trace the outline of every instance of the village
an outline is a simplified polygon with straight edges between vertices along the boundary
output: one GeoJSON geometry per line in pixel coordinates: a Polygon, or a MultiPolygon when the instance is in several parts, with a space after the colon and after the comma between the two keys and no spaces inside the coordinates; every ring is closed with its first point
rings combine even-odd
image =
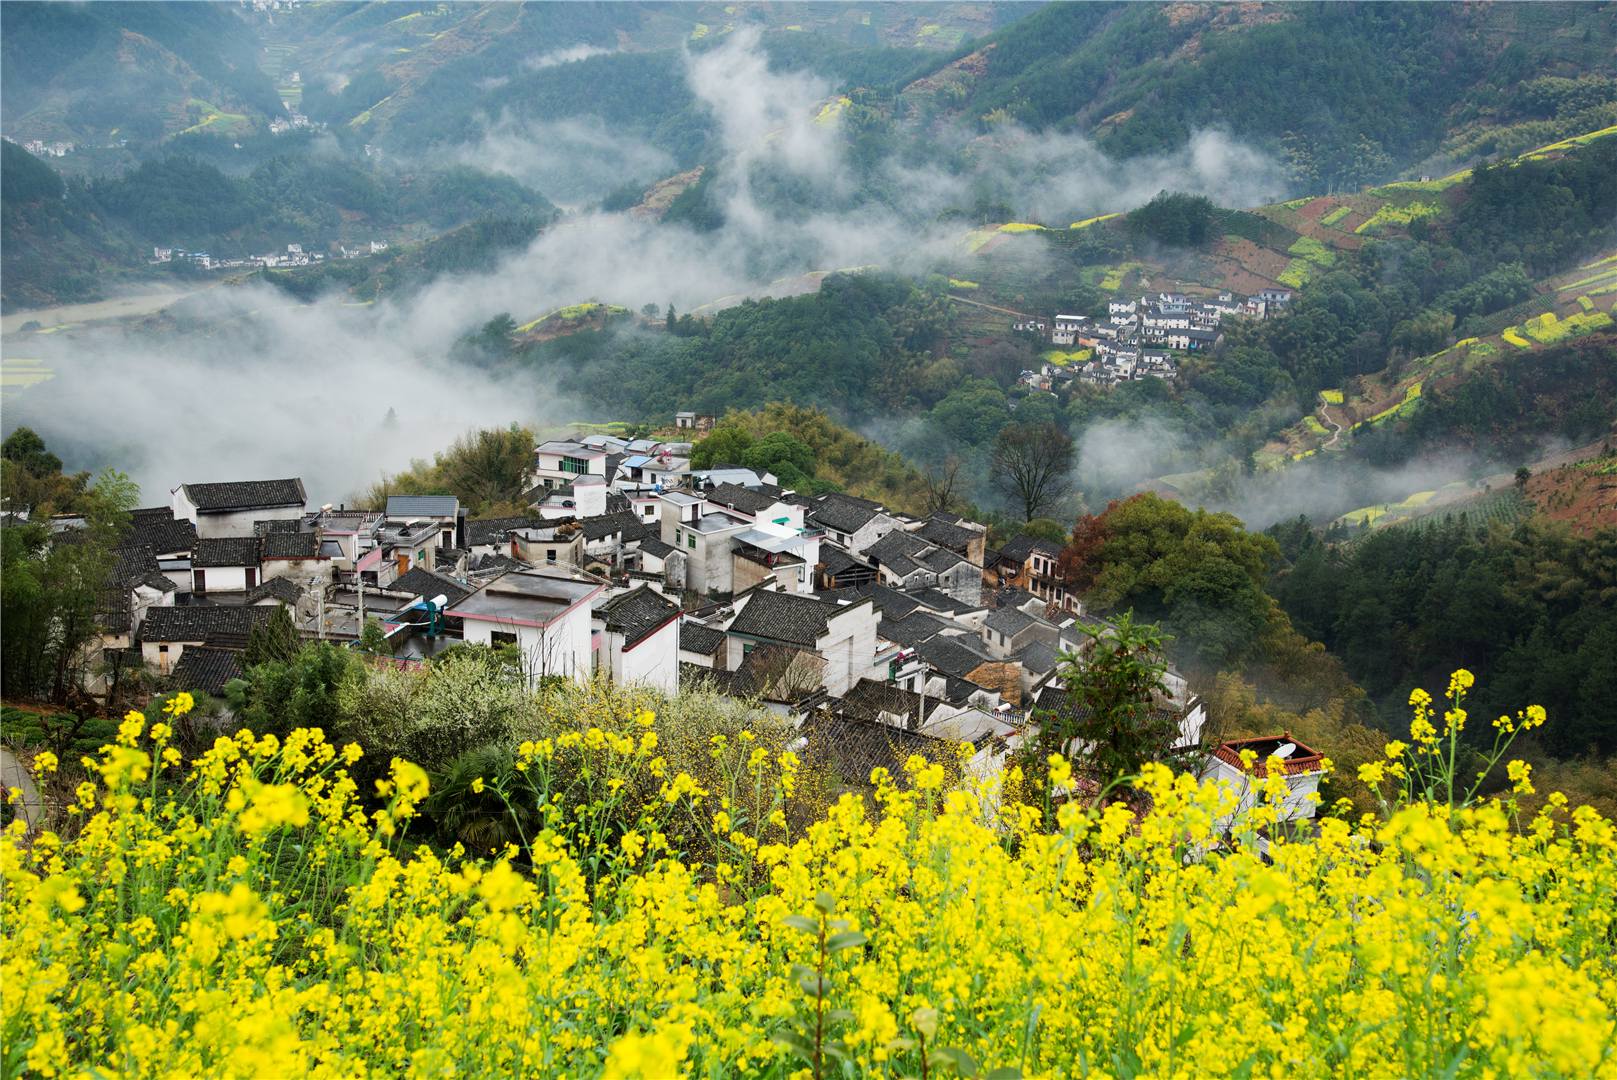
{"type": "Polygon", "coordinates": [[[204,251],[190,251],[180,247],[154,247],[148,263],[152,265],[184,264],[203,270],[256,269],[276,269],[308,266],[324,262],[328,257],[344,259],[362,258],[386,252],[390,245],[385,241],[370,240],[352,247],[334,242],[331,254],[306,249],[301,243],[288,244],[285,251],[242,257],[221,258],[204,251]]]}
{"type": "Polygon", "coordinates": [[[1226,291],[1210,299],[1195,299],[1175,292],[1110,300],[1105,319],[1061,314],[1050,319],[1033,318],[1014,321],[1011,331],[1050,347],[1039,367],[1022,371],[1018,382],[1032,390],[1053,392],[1080,382],[1108,387],[1148,379],[1172,380],[1178,376],[1178,356],[1212,350],[1220,341],[1222,320],[1229,316],[1261,318],[1277,313],[1290,303],[1292,291],[1271,287],[1243,300],[1226,291]]]}
{"type": "MultiPolygon", "coordinates": [[[[699,686],[745,700],[785,718],[830,754],[851,783],[862,782],[872,768],[968,744],[972,773],[997,774],[1045,714],[1086,708],[1069,693],[1062,667],[1083,657],[1106,628],[1061,582],[1059,544],[1021,534],[990,548],[988,527],[947,512],[916,518],[873,501],[839,493],[808,497],[783,487],[768,473],[739,466],[691,467],[691,442],[581,434],[535,446],[525,515],[472,518],[455,495],[390,495],[382,507],[311,506],[300,478],[179,483],[166,504],[135,510],[105,595],[97,693],[136,668],[172,687],[220,697],[242,673],[251,630],[284,608],[305,640],[359,646],[368,637],[377,662],[413,668],[462,643],[506,649],[531,685],[555,679],[636,684],[668,694],[699,686]]],[[[1287,816],[1311,817],[1323,768],[1320,756],[1286,735],[1203,746],[1206,709],[1182,677],[1170,669],[1153,707],[1204,777],[1245,783],[1272,753],[1287,759],[1287,816]]],[[[710,428],[714,418],[685,412],[674,420],[678,438],[710,428]]],[[[76,527],[70,520],[51,523],[58,534],[76,527]]]]}

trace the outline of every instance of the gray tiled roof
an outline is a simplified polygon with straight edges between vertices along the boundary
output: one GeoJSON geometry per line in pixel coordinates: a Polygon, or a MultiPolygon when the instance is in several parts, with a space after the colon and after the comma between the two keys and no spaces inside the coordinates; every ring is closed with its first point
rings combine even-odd
{"type": "Polygon", "coordinates": [[[844,533],[854,533],[867,524],[881,511],[881,504],[834,492],[823,497],[809,512],[809,517],[820,526],[844,533]]]}
{"type": "Polygon", "coordinates": [[[835,605],[810,597],[772,591],[756,591],[749,596],[746,603],[729,628],[733,633],[803,646],[812,647],[826,631],[829,617],[841,610],[835,605]]]}
{"type": "Polygon", "coordinates": [[[717,653],[724,643],[725,635],[723,631],[692,622],[687,621],[680,624],[679,650],[706,656],[711,656],[717,653]]]}
{"type": "Polygon", "coordinates": [[[605,539],[615,534],[620,534],[623,543],[636,542],[648,534],[646,527],[637,516],[629,512],[620,512],[600,515],[581,519],[580,524],[586,541],[596,541],[605,539]]]}
{"type": "Polygon", "coordinates": [[[135,510],[131,516],[131,527],[120,540],[120,546],[147,547],[158,555],[190,552],[198,539],[195,523],[185,519],[175,520],[169,507],[135,510]]]}
{"type": "Polygon", "coordinates": [[[644,554],[653,556],[657,558],[664,559],[678,550],[670,544],[666,543],[656,536],[648,536],[639,541],[639,549],[644,554]]]}
{"type": "Polygon", "coordinates": [[[260,559],[260,537],[218,537],[199,539],[193,551],[192,566],[198,568],[258,566],[260,559]]]}
{"type": "Polygon", "coordinates": [[[242,654],[234,650],[193,644],[185,649],[172,673],[171,682],[175,688],[190,691],[201,691],[214,696],[222,696],[227,683],[242,676],[242,654]]]}
{"type": "Polygon", "coordinates": [[[1024,534],[1018,534],[1000,548],[1000,557],[1018,563],[1024,563],[1036,552],[1052,557],[1060,557],[1062,545],[1043,539],[1024,534]]]}
{"type": "Polygon", "coordinates": [[[534,515],[468,520],[466,524],[466,544],[471,547],[502,543],[510,531],[534,527],[543,524],[543,519],[534,515]]]}
{"type": "Polygon", "coordinates": [[[1041,675],[1055,669],[1060,660],[1061,652],[1049,643],[1041,640],[1034,640],[1016,652],[1015,657],[1028,673],[1041,675]]]}
{"type": "Polygon", "coordinates": [[[232,606],[189,605],[177,607],[154,607],[149,610],[142,625],[141,638],[147,642],[201,642],[224,635],[246,635],[255,624],[267,620],[275,609],[261,606],[232,606]]]}
{"type": "Polygon", "coordinates": [[[821,543],[819,547],[819,565],[826,574],[835,577],[853,571],[862,571],[868,574],[874,572],[874,567],[868,562],[853,555],[845,549],[830,543],[821,543]]]}
{"type": "Polygon", "coordinates": [[[920,695],[908,690],[867,678],[862,678],[844,694],[843,699],[847,714],[859,719],[878,721],[880,712],[905,717],[910,723],[919,725],[921,718],[922,700],[920,695]]]}
{"type": "Polygon", "coordinates": [[[453,604],[473,591],[447,577],[418,566],[400,576],[387,586],[387,590],[406,592],[429,600],[441,594],[446,596],[448,604],[453,604]]]}
{"type": "Polygon", "coordinates": [[[986,628],[1009,638],[1038,622],[1033,616],[1013,607],[1000,607],[993,610],[988,616],[984,624],[986,628]]]}
{"type": "Polygon", "coordinates": [[[262,551],[264,559],[297,559],[316,558],[319,553],[319,536],[313,532],[286,532],[276,531],[262,537],[262,551]]]}
{"type": "Polygon", "coordinates": [[[883,618],[879,625],[878,632],[882,637],[902,645],[914,647],[957,625],[950,621],[920,610],[916,610],[900,619],[883,618]]]}
{"type": "Polygon", "coordinates": [[[722,483],[706,494],[709,501],[751,515],[760,513],[772,506],[777,500],[772,496],[731,483],[722,483]]]}
{"type": "Polygon", "coordinates": [[[807,741],[803,756],[810,761],[826,762],[849,786],[867,786],[872,770],[883,767],[897,773],[910,756],[917,754],[934,761],[944,762],[953,761],[954,746],[947,741],[881,723],[836,717],[822,711],[805,721],[799,730],[807,741]]]}
{"type": "Polygon", "coordinates": [[[298,519],[265,519],[253,521],[253,527],[254,535],[262,537],[275,533],[297,533],[302,531],[302,521],[298,519]]]}
{"type": "Polygon", "coordinates": [[[963,527],[957,523],[960,519],[956,517],[933,514],[915,534],[939,546],[945,547],[963,554],[972,542],[981,538],[982,534],[963,527]]]}
{"type": "Polygon", "coordinates": [[[961,637],[937,635],[919,643],[915,648],[931,667],[956,678],[965,679],[982,664],[991,662],[991,658],[981,650],[970,645],[961,637]]]}
{"type": "Polygon", "coordinates": [[[253,509],[264,509],[306,505],[306,495],[302,480],[295,478],[272,480],[190,484],[183,485],[186,495],[201,513],[220,513],[253,509]]]}
{"type": "Polygon", "coordinates": [[[248,590],[244,596],[244,603],[251,605],[267,598],[272,598],[286,605],[294,605],[300,598],[303,592],[294,582],[283,576],[278,576],[269,579],[252,589],[248,590]]]}
{"type": "Polygon", "coordinates": [[[623,634],[626,646],[633,646],[678,615],[680,609],[678,604],[658,593],[647,585],[642,586],[613,598],[601,606],[598,611],[603,617],[607,631],[623,634]]]}

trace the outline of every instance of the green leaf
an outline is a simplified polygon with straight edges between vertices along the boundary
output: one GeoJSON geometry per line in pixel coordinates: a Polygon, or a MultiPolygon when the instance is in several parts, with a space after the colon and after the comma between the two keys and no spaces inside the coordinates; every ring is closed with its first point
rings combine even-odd
{"type": "Polygon", "coordinates": [[[806,916],[794,914],[783,917],[782,922],[785,926],[813,935],[818,935],[820,928],[816,921],[806,916]]]}
{"type": "Polygon", "coordinates": [[[991,1070],[986,1075],[986,1080],[1022,1080],[1023,1074],[1019,1067],[1013,1066],[1002,1066],[991,1070]]]}
{"type": "Polygon", "coordinates": [[[816,973],[810,973],[798,976],[798,983],[806,994],[817,999],[823,997],[828,989],[827,981],[816,973]]]}
{"type": "Polygon", "coordinates": [[[864,934],[856,931],[844,931],[829,938],[827,942],[827,948],[830,953],[834,953],[866,944],[869,938],[864,934]]]}
{"type": "Polygon", "coordinates": [[[953,1048],[940,1048],[929,1055],[929,1060],[952,1065],[961,1077],[975,1077],[979,1071],[978,1065],[974,1057],[966,1051],[953,1048]]]}
{"type": "Polygon", "coordinates": [[[843,1008],[826,1010],[825,1017],[828,1022],[835,1023],[842,1023],[851,1022],[855,1019],[854,1014],[851,1010],[843,1008]]]}
{"type": "Polygon", "coordinates": [[[836,900],[828,893],[823,891],[816,894],[814,901],[815,907],[825,914],[830,915],[835,911],[836,905],[836,900]]]}
{"type": "Polygon", "coordinates": [[[813,1049],[806,1039],[794,1032],[786,1031],[777,1031],[770,1036],[771,1041],[791,1051],[806,1062],[812,1062],[814,1055],[813,1049]]]}

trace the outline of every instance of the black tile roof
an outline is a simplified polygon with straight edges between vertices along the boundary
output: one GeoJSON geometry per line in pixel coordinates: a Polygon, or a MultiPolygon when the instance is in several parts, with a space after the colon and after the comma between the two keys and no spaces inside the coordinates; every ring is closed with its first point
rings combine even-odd
{"type": "Polygon", "coordinates": [[[303,507],[306,503],[306,493],[301,480],[296,478],[273,480],[191,484],[182,485],[186,495],[197,508],[199,513],[222,513],[254,509],[264,509],[294,506],[303,507]]]}
{"type": "Polygon", "coordinates": [[[243,603],[250,605],[255,604],[264,599],[274,599],[285,605],[294,605],[301,598],[302,590],[293,582],[282,575],[267,580],[245,593],[243,603]]]}
{"type": "Polygon", "coordinates": [[[982,534],[966,528],[958,524],[958,517],[933,514],[915,534],[930,542],[964,555],[971,543],[981,538],[982,534]]]}
{"type": "Polygon", "coordinates": [[[711,656],[717,653],[725,641],[724,631],[687,621],[681,623],[680,629],[679,646],[680,650],[706,656],[711,656]]]}
{"type": "Polygon", "coordinates": [[[821,543],[819,547],[819,566],[830,577],[837,577],[852,571],[861,571],[867,573],[874,573],[874,568],[872,564],[855,556],[843,548],[831,543],[821,543]]]}
{"type": "Polygon", "coordinates": [[[1009,638],[1035,624],[1037,619],[1015,607],[1000,607],[993,610],[986,619],[984,624],[986,628],[1009,638]]]}
{"type": "Polygon", "coordinates": [[[1018,563],[1024,563],[1036,552],[1058,558],[1062,550],[1062,545],[1043,539],[1024,534],[1019,534],[1003,545],[999,553],[1002,558],[1018,563]]]}
{"type": "Polygon", "coordinates": [[[639,550],[643,553],[657,558],[664,559],[678,550],[670,544],[666,543],[656,536],[648,536],[639,541],[639,550]]]}
{"type": "Polygon", "coordinates": [[[881,713],[904,717],[912,725],[919,725],[922,718],[922,699],[920,695],[902,688],[863,677],[843,695],[844,715],[863,720],[879,721],[881,713]]]}
{"type": "Polygon", "coordinates": [[[237,650],[199,645],[192,645],[185,648],[171,675],[171,683],[175,688],[190,691],[200,691],[217,697],[223,696],[225,685],[232,680],[243,677],[242,654],[237,650]]]}
{"type": "Polygon", "coordinates": [[[711,502],[754,516],[774,505],[777,499],[769,495],[732,483],[722,483],[706,494],[707,499],[711,502]]]}
{"type": "Polygon", "coordinates": [[[808,741],[803,753],[805,760],[824,762],[849,786],[867,786],[873,769],[882,766],[897,775],[910,756],[918,754],[932,761],[948,763],[954,760],[954,743],[881,723],[833,716],[826,712],[820,712],[806,720],[798,731],[808,741]]]}
{"type": "Polygon", "coordinates": [[[728,628],[730,632],[748,636],[812,648],[826,631],[829,617],[840,610],[837,605],[811,597],[772,591],[756,591],[749,596],[745,605],[728,628]]]}
{"type": "Polygon", "coordinates": [[[897,620],[905,618],[923,604],[916,596],[879,584],[870,586],[867,591],[875,607],[884,619],[897,620]]]}
{"type": "Polygon", "coordinates": [[[253,525],[254,535],[262,537],[275,533],[297,533],[302,531],[302,521],[298,519],[267,519],[263,520],[254,520],[253,525]]]}
{"type": "Polygon", "coordinates": [[[224,635],[246,635],[255,624],[268,620],[275,608],[260,606],[234,606],[189,605],[177,607],[154,607],[148,611],[141,630],[141,639],[146,642],[203,642],[224,635]]]}
{"type": "Polygon", "coordinates": [[[544,523],[543,519],[533,515],[482,519],[469,519],[466,523],[466,542],[469,547],[502,544],[511,530],[535,527],[544,523]]]}
{"type": "Polygon", "coordinates": [[[916,647],[947,629],[954,628],[957,624],[921,610],[916,610],[900,619],[883,618],[878,627],[878,633],[886,639],[908,647],[916,647]]]}
{"type": "Polygon", "coordinates": [[[189,553],[197,542],[196,524],[186,519],[175,520],[169,507],[136,510],[132,513],[130,529],[120,538],[120,546],[149,548],[157,555],[189,553]]]}
{"type": "Polygon", "coordinates": [[[840,493],[832,493],[821,498],[809,512],[808,517],[822,527],[843,533],[856,532],[870,522],[882,509],[881,504],[840,493]]]}
{"type": "Polygon", "coordinates": [[[192,555],[192,565],[196,568],[229,567],[247,567],[259,565],[261,556],[260,537],[218,537],[198,539],[192,555]]]}
{"type": "Polygon", "coordinates": [[[318,557],[320,548],[319,534],[312,532],[282,532],[276,531],[262,537],[262,551],[264,559],[306,559],[318,557]]]}
{"type": "Polygon", "coordinates": [[[1060,659],[1061,651],[1047,642],[1040,640],[1034,640],[1015,653],[1015,657],[1025,670],[1032,674],[1041,675],[1055,669],[1060,659]]]}
{"type": "Polygon", "coordinates": [[[935,587],[926,587],[907,594],[922,606],[933,611],[956,614],[972,611],[981,610],[982,605],[973,605],[957,599],[935,587]]]}
{"type": "Polygon", "coordinates": [[[648,530],[635,514],[628,512],[620,512],[600,515],[581,519],[580,524],[586,541],[597,541],[605,539],[615,534],[621,534],[621,540],[625,543],[636,542],[648,535],[648,530]]]}
{"type": "Polygon", "coordinates": [[[626,648],[635,645],[677,616],[680,610],[679,605],[646,585],[613,598],[597,609],[603,617],[607,631],[624,635],[626,648]]]}
{"type": "Polygon", "coordinates": [[[907,559],[917,559],[934,547],[928,542],[908,532],[894,529],[866,548],[863,553],[864,557],[880,565],[898,564],[907,559]]]}
{"type": "Polygon", "coordinates": [[[970,644],[963,637],[938,635],[919,643],[915,648],[929,666],[949,676],[961,679],[968,679],[971,673],[983,664],[992,662],[986,653],[970,644]]]}
{"type": "Polygon", "coordinates": [[[447,597],[448,603],[453,604],[470,594],[472,590],[461,585],[452,579],[417,565],[385,587],[389,590],[405,592],[429,600],[441,594],[447,597]]]}

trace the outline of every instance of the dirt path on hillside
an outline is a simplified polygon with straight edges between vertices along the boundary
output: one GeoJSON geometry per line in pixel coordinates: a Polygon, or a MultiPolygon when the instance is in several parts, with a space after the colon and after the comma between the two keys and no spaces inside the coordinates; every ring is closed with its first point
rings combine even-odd
{"type": "Polygon", "coordinates": [[[1328,405],[1322,403],[1319,408],[1318,415],[1324,423],[1332,429],[1332,434],[1329,440],[1321,446],[1321,450],[1335,446],[1344,430],[1343,426],[1336,421],[1330,414],[1328,405]]]}
{"type": "Polygon", "coordinates": [[[952,294],[948,294],[951,300],[1026,319],[1037,318],[1038,316],[970,299],[952,294]]]}

